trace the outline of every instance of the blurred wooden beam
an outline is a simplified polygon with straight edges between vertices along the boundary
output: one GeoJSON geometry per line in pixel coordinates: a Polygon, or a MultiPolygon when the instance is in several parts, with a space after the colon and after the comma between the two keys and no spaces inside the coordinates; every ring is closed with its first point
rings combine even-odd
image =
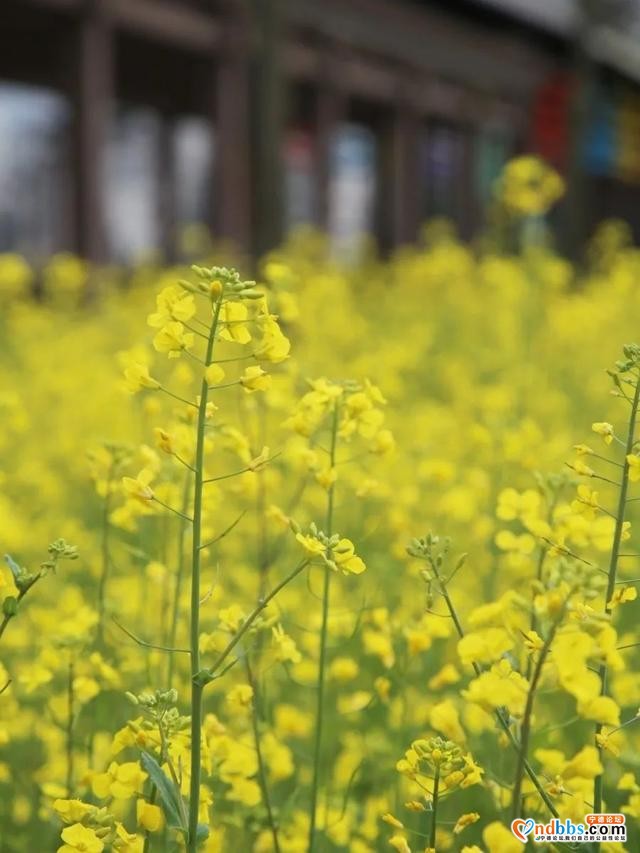
{"type": "Polygon", "coordinates": [[[209,52],[218,44],[222,30],[221,24],[213,16],[170,0],[101,0],[104,11],[117,25],[130,31],[138,32],[147,37],[152,37],[196,51],[209,52]]]}
{"type": "Polygon", "coordinates": [[[94,262],[105,262],[108,258],[104,195],[104,160],[110,115],[113,102],[113,36],[109,22],[99,11],[93,10],[80,21],[77,33],[75,57],[76,70],[74,99],[75,103],[76,181],[76,197],[75,214],[78,250],[85,257],[94,262]]]}
{"type": "Polygon", "coordinates": [[[22,4],[28,6],[42,7],[54,10],[80,11],[83,7],[83,0],[21,0],[22,4]]]}
{"type": "Polygon", "coordinates": [[[476,88],[487,91],[500,91],[512,98],[529,94],[553,64],[545,52],[514,34],[487,27],[482,28],[456,11],[454,2],[450,9],[426,3],[422,5],[384,0],[286,0],[286,14],[289,25],[317,35],[352,49],[361,56],[374,54],[382,59],[430,73],[436,70],[446,78],[463,83],[473,82],[476,88]]]}
{"type": "Polygon", "coordinates": [[[252,124],[251,128],[255,195],[254,223],[255,249],[256,256],[261,256],[277,246],[283,238],[284,222],[284,167],[283,163],[286,77],[284,71],[283,51],[284,37],[284,0],[252,0],[252,29],[255,37],[252,68],[251,105],[252,124]]]}
{"type": "Polygon", "coordinates": [[[410,103],[406,101],[399,95],[396,105],[392,106],[388,129],[389,143],[388,209],[390,214],[389,233],[390,245],[395,247],[415,242],[418,233],[420,196],[419,192],[421,167],[419,146],[420,134],[420,119],[410,103]]]}
{"type": "Polygon", "coordinates": [[[252,186],[251,178],[249,94],[250,84],[250,60],[247,22],[243,9],[230,3],[225,18],[225,26],[220,48],[211,64],[212,75],[211,120],[215,135],[215,172],[212,217],[215,235],[230,239],[242,252],[249,252],[252,228],[251,207],[252,186]]]}
{"type": "Polygon", "coordinates": [[[84,14],[88,8],[97,11],[115,25],[151,38],[155,38],[196,51],[208,52],[214,48],[218,42],[222,28],[216,16],[185,5],[177,0],[93,0],[89,3],[84,0],[20,0],[23,5],[84,14]]]}

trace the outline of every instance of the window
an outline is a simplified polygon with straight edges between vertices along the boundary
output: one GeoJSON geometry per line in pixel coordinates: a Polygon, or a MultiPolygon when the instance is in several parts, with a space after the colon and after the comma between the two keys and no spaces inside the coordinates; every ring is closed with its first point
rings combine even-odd
{"type": "Polygon", "coordinates": [[[176,119],[173,136],[175,165],[175,197],[177,225],[179,229],[194,223],[205,224],[211,220],[213,180],[215,154],[215,140],[210,122],[204,118],[196,116],[184,116],[176,119]]]}
{"type": "Polygon", "coordinates": [[[352,260],[361,249],[363,237],[371,233],[374,227],[377,179],[376,170],[376,143],[374,133],[365,126],[352,123],[343,123],[337,130],[332,143],[329,191],[329,229],[334,249],[338,255],[352,260]]]}
{"type": "Polygon", "coordinates": [[[438,122],[429,123],[423,139],[423,175],[424,195],[423,214],[425,218],[444,216],[458,223],[461,217],[462,188],[465,174],[464,153],[464,136],[461,130],[452,125],[438,122]]]}
{"type": "Polygon", "coordinates": [[[19,251],[35,262],[44,259],[53,252],[72,248],[73,205],[71,175],[70,136],[71,108],[64,96],[48,89],[20,84],[0,83],[0,251],[19,251]]]}
{"type": "Polygon", "coordinates": [[[161,123],[159,114],[150,108],[138,107],[120,107],[114,117],[107,146],[105,184],[106,218],[109,252],[116,261],[127,262],[136,260],[160,246],[161,239],[159,218],[160,170],[159,164],[161,123]]]}

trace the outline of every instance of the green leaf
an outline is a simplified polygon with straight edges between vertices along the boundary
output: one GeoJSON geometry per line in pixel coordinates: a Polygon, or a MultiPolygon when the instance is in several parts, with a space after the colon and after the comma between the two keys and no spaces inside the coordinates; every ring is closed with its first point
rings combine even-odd
{"type": "Polygon", "coordinates": [[[15,581],[19,577],[22,572],[20,567],[12,558],[9,554],[5,554],[4,559],[6,563],[10,569],[15,581]]]}
{"type": "Polygon", "coordinates": [[[196,833],[196,838],[199,843],[201,843],[206,840],[209,836],[209,826],[203,823],[198,823],[196,833]]]}
{"type": "Polygon", "coordinates": [[[180,805],[181,799],[181,794],[176,788],[173,782],[169,779],[153,756],[143,751],[141,758],[141,762],[144,769],[157,789],[164,807],[168,825],[172,828],[176,828],[186,832],[187,828],[183,821],[180,805]]]}

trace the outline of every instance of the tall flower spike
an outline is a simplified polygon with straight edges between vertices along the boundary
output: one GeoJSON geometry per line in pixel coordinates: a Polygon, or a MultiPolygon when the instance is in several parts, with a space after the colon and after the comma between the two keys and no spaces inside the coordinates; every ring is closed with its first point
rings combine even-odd
{"type": "MultiPolygon", "coordinates": [[[[610,616],[614,602],[621,546],[625,531],[625,517],[627,509],[629,484],[634,481],[636,440],[636,427],[640,397],[640,346],[631,343],[623,348],[623,359],[617,362],[614,370],[609,372],[616,388],[620,389],[624,386],[632,390],[632,397],[622,392],[630,404],[626,440],[624,444],[624,460],[622,464],[613,538],[610,554],[604,608],[605,615],[610,616]]],[[[599,772],[594,781],[594,812],[601,813],[603,806],[603,774],[599,772]]],[[[609,688],[607,679],[608,666],[605,658],[599,666],[599,675],[601,687],[601,698],[609,697],[609,688]]],[[[601,760],[604,758],[602,739],[603,723],[597,723],[595,733],[595,741],[601,760]]]]}

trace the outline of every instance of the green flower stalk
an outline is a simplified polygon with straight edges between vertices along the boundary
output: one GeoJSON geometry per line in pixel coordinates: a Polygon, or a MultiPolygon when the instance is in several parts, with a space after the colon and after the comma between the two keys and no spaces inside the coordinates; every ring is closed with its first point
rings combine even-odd
{"type": "MultiPolygon", "coordinates": [[[[316,724],[313,757],[313,775],[311,788],[310,807],[309,841],[308,845],[309,853],[313,853],[316,837],[316,817],[320,780],[320,767],[324,716],[325,684],[328,621],[330,602],[331,569],[325,564],[323,571],[322,615],[317,686],[316,724]]],[[[333,470],[336,460],[339,408],[336,400],[333,405],[329,459],[329,467],[333,470]]],[[[328,490],[326,522],[326,535],[330,539],[332,535],[335,491],[335,482],[331,482],[328,490]]],[[[331,551],[326,556],[331,560],[331,551]]]]}
{"type": "MultiPolygon", "coordinates": [[[[626,439],[624,446],[625,456],[622,467],[612,546],[610,554],[604,612],[609,617],[612,611],[611,604],[616,589],[618,565],[625,524],[625,516],[628,500],[627,498],[632,467],[637,467],[635,461],[637,457],[634,452],[636,448],[635,432],[640,398],[640,347],[634,343],[623,348],[625,359],[616,364],[616,371],[609,372],[619,393],[631,404],[626,439]],[[633,396],[629,398],[622,383],[633,386],[633,396]]],[[[598,774],[594,780],[593,812],[601,814],[603,806],[603,774],[598,774]]],[[[609,671],[605,660],[599,666],[599,674],[601,685],[601,696],[608,696],[607,676],[609,671]]],[[[595,744],[601,759],[603,751],[601,743],[603,724],[597,723],[595,731],[595,744]]],[[[601,846],[596,843],[596,851],[601,846]]]]}
{"type": "Polygon", "coordinates": [[[116,463],[112,461],[109,467],[107,479],[106,493],[103,500],[102,515],[101,558],[101,572],[98,590],[98,610],[99,618],[97,632],[97,645],[102,646],[104,642],[104,627],[106,590],[110,564],[109,541],[110,526],[109,517],[111,506],[111,481],[116,463]]]}
{"type": "Polygon", "coordinates": [[[520,816],[522,812],[522,788],[525,766],[528,756],[534,704],[536,694],[545,663],[551,650],[552,643],[555,636],[557,624],[550,629],[533,667],[520,730],[520,741],[517,756],[512,799],[512,820],[520,816]]]}
{"type": "Polygon", "coordinates": [[[201,570],[202,552],[219,541],[233,529],[242,516],[214,539],[203,542],[204,489],[209,484],[259,470],[270,459],[267,448],[239,470],[211,477],[205,476],[205,457],[207,422],[213,409],[209,399],[212,391],[241,386],[253,391],[268,388],[267,374],[261,366],[249,366],[238,380],[223,382],[224,372],[212,356],[218,337],[242,345],[253,340],[248,325],[255,324],[261,333],[251,355],[221,359],[225,362],[240,361],[247,357],[264,362],[278,363],[288,357],[289,343],[279,328],[276,317],[269,314],[264,296],[251,281],[242,281],[236,271],[218,267],[209,268],[193,267],[198,283],[185,282],[163,289],[157,296],[157,311],[148,318],[149,325],[157,329],[153,342],[155,349],[174,359],[185,353],[198,365],[201,376],[200,393],[195,403],[166,388],[150,374],[147,365],[130,362],[125,369],[126,386],[134,393],[143,389],[162,392],[196,410],[194,459],[184,459],[177,451],[170,433],[158,428],[160,447],[187,470],[181,509],[174,508],[159,497],[150,486],[153,473],[145,469],[135,478],[123,477],[124,492],[137,501],[156,504],[179,518],[178,559],[169,646],[149,643],[122,629],[143,646],[169,652],[168,674],[170,683],[174,675],[174,653],[186,651],[189,655],[191,680],[190,719],[191,748],[189,802],[185,811],[177,775],[172,771],[172,787],[155,760],[145,758],[166,811],[185,839],[187,853],[194,853],[207,835],[208,828],[199,824],[202,750],[201,745],[203,692],[206,685],[224,673],[223,664],[270,600],[305,567],[305,560],[268,594],[261,597],[253,611],[240,626],[211,668],[202,668],[199,645],[200,640],[201,570]],[[190,525],[191,529],[191,577],[189,619],[189,649],[175,647],[179,604],[184,568],[184,538],[190,525]],[[208,323],[198,318],[195,296],[204,297],[211,315],[208,323]],[[190,352],[198,341],[204,341],[204,353],[190,352]],[[250,314],[248,306],[252,301],[257,309],[250,314]]]}
{"type": "Polygon", "coordinates": [[[258,693],[258,684],[247,652],[245,659],[245,664],[248,682],[253,692],[251,704],[251,713],[252,731],[258,766],[258,781],[267,814],[267,820],[273,843],[274,853],[281,853],[277,823],[274,812],[263,754],[260,730],[260,711],[258,693]]]}
{"type": "Polygon", "coordinates": [[[430,817],[428,837],[429,843],[427,850],[436,851],[436,842],[439,801],[457,790],[466,788],[481,781],[482,770],[475,763],[470,755],[465,753],[459,744],[439,736],[413,741],[403,758],[397,762],[396,768],[399,773],[416,782],[425,791],[425,795],[430,805],[430,817]],[[422,782],[421,777],[433,778],[431,790],[422,782]]]}
{"type": "Polygon", "coordinates": [[[430,823],[429,844],[430,848],[434,851],[436,850],[437,818],[438,812],[439,792],[440,768],[438,764],[435,769],[432,802],[431,825],[430,823]]]}
{"type": "MultiPolygon", "coordinates": [[[[441,569],[450,546],[450,541],[445,539],[441,545],[439,537],[430,533],[422,539],[413,539],[407,549],[408,554],[424,561],[428,567],[424,573],[424,578],[427,583],[435,582],[437,590],[444,600],[450,617],[453,622],[459,637],[463,638],[465,634],[461,621],[448,590],[448,583],[456,572],[462,567],[466,559],[466,555],[462,556],[448,578],[443,577],[441,569]]],[[[554,817],[558,818],[559,814],[548,793],[527,759],[526,755],[522,755],[522,767],[537,791],[549,812],[554,817]]],[[[495,713],[496,719],[517,754],[521,754],[521,745],[512,732],[508,718],[499,708],[495,713]]],[[[473,661],[472,666],[477,677],[483,672],[477,663],[473,661]]]]}
{"type": "Polygon", "coordinates": [[[57,539],[48,546],[48,559],[41,563],[38,570],[31,572],[27,569],[18,565],[10,555],[6,554],[4,558],[12,574],[14,583],[18,591],[18,596],[9,595],[5,597],[2,603],[2,619],[0,623],[0,638],[2,637],[9,624],[19,612],[21,602],[39,580],[51,572],[55,572],[59,561],[64,559],[73,560],[77,559],[78,555],[76,546],[68,545],[64,539],[57,539]]]}
{"type": "Polygon", "coordinates": [[[100,575],[98,583],[97,598],[98,622],[96,632],[96,646],[103,650],[105,643],[105,625],[107,613],[107,589],[112,566],[111,551],[111,541],[112,527],[110,518],[118,477],[129,457],[127,450],[124,446],[106,442],[88,453],[91,476],[98,494],[102,499],[100,549],[100,575]]]}
{"type": "MultiPolygon", "coordinates": [[[[191,771],[188,828],[188,853],[196,853],[201,767],[202,694],[204,686],[196,677],[200,671],[199,637],[200,631],[200,576],[202,543],[201,534],[204,473],[204,454],[206,415],[209,387],[205,374],[203,375],[198,409],[194,479],[191,588],[190,617],[191,702],[191,771]]],[[[205,360],[205,368],[211,364],[224,292],[222,290],[215,307],[207,341],[205,360]]]]}
{"type": "Polygon", "coordinates": [[[66,748],[67,770],[66,779],[67,797],[72,798],[74,789],[74,753],[73,732],[75,720],[75,704],[74,685],[75,669],[73,655],[70,651],[67,684],[67,716],[66,739],[66,748]]]}
{"type": "MultiPolygon", "coordinates": [[[[180,517],[177,546],[177,564],[174,587],[170,631],[169,648],[175,649],[176,643],[179,613],[179,607],[184,576],[185,552],[185,540],[189,525],[186,519],[180,517]]],[[[183,515],[187,513],[191,489],[191,478],[188,472],[185,478],[181,511],[183,515]]],[[[167,685],[171,686],[174,678],[175,660],[175,651],[169,651],[168,658],[167,685]]]]}
{"type": "Polygon", "coordinates": [[[308,533],[303,533],[298,524],[290,519],[290,524],[298,542],[312,559],[323,563],[323,578],[321,624],[319,640],[315,733],[313,752],[313,766],[309,808],[308,852],[313,853],[317,839],[317,810],[323,769],[321,765],[325,704],[325,682],[331,586],[331,572],[359,575],[367,569],[364,561],[356,554],[353,542],[334,532],[334,513],[335,487],[338,465],[353,461],[363,454],[337,462],[338,437],[350,438],[358,437],[368,443],[366,453],[385,453],[393,447],[393,435],[388,429],[383,429],[384,415],[382,408],[386,402],[379,389],[366,379],[362,384],[351,380],[337,382],[323,378],[308,381],[310,389],[301,399],[285,425],[309,441],[309,448],[315,456],[318,433],[324,432],[329,421],[329,448],[320,447],[327,456],[327,463],[315,472],[316,481],[327,491],[325,529],[320,531],[314,523],[309,524],[308,533]]]}

